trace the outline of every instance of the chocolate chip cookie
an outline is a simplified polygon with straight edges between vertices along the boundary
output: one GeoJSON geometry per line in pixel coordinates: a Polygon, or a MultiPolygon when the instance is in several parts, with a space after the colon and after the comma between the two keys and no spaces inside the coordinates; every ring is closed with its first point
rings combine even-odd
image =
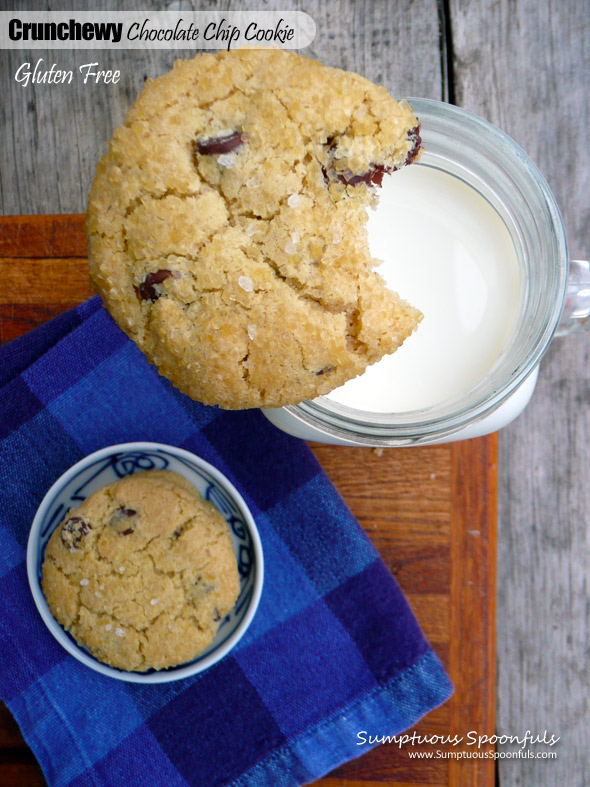
{"type": "Polygon", "coordinates": [[[122,670],[141,671],[171,667],[194,659],[212,642],[222,619],[235,605],[240,586],[236,558],[227,522],[212,504],[204,500],[186,479],[174,472],[153,470],[128,476],[93,493],[75,510],[69,512],[50,538],[44,554],[42,588],[54,618],[83,646],[100,661],[122,670]]]}
{"type": "Polygon", "coordinates": [[[100,164],[90,196],[87,221],[91,278],[113,317],[165,376],[195,400],[229,409],[292,404],[329,392],[400,346],[421,320],[421,314],[385,287],[368,249],[366,207],[374,202],[383,177],[418,158],[421,143],[419,123],[407,102],[397,102],[382,88],[355,74],[328,67],[293,53],[276,50],[238,50],[176,62],[173,70],[148,84],[121,127],[117,129],[100,164]]]}

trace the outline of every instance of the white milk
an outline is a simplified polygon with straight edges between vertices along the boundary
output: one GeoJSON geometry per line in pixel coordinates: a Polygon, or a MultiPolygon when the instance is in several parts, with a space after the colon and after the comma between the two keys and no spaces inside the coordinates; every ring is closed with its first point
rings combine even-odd
{"type": "Polygon", "coordinates": [[[482,196],[457,178],[428,166],[413,165],[384,178],[377,209],[369,211],[368,226],[371,254],[384,262],[378,269],[389,287],[422,311],[424,317],[417,329],[396,353],[369,367],[365,373],[329,394],[331,400],[358,409],[376,412],[402,412],[435,405],[471,389],[489,370],[508,339],[517,314],[519,294],[518,261],[509,233],[498,214],[482,196]]]}

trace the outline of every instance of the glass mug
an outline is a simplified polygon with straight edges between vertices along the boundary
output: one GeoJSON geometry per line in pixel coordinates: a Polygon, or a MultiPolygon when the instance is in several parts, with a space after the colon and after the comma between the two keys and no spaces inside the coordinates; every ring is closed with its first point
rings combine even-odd
{"type": "Polygon", "coordinates": [[[505,426],[522,412],[534,390],[540,360],[554,335],[564,335],[583,326],[590,313],[590,273],[588,261],[568,261],[566,238],[560,212],[544,178],[522,149],[499,129],[467,111],[448,104],[426,99],[409,99],[422,124],[423,154],[419,166],[431,166],[458,178],[486,199],[504,222],[514,245],[520,276],[519,305],[514,327],[508,341],[487,374],[470,389],[451,399],[419,410],[385,413],[352,408],[331,400],[325,396],[293,406],[261,410],[270,421],[285,432],[305,439],[334,444],[370,446],[403,446],[439,443],[484,435],[505,426]]]}

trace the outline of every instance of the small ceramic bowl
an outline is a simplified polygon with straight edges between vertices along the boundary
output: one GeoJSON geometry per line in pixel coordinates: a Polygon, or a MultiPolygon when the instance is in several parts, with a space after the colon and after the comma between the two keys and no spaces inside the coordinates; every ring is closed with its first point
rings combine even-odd
{"type": "Polygon", "coordinates": [[[135,683],[162,683],[189,677],[210,667],[226,655],[243,636],[255,614],[262,590],[264,565],[260,538],[253,518],[243,498],[225,476],[210,464],[187,451],[172,446],[146,442],[135,442],[106,447],[84,458],[62,475],[47,492],[35,516],[28,541],[27,556],[28,578],[34,600],[41,616],[52,634],[68,652],[85,665],[107,676],[135,683]],[[50,611],[41,588],[42,565],[45,545],[69,508],[76,508],[94,491],[127,475],[150,469],[165,469],[179,473],[195,486],[204,498],[212,502],[226,519],[230,527],[237,559],[241,585],[238,599],[233,609],[221,623],[214,641],[201,655],[189,663],[159,671],[128,672],[110,667],[97,660],[57,623],[50,611]]]}

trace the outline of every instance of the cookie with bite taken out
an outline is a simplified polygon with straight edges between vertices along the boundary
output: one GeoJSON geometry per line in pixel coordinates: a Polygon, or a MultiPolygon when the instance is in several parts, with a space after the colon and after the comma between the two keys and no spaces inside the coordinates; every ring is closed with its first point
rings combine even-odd
{"type": "Polygon", "coordinates": [[[89,200],[87,224],[91,278],[111,315],[162,373],[181,390],[200,402],[232,409],[295,404],[333,390],[400,346],[421,320],[421,314],[388,288],[375,270],[366,235],[367,207],[375,202],[383,177],[418,158],[421,143],[419,123],[407,101],[396,102],[386,91],[358,75],[328,67],[294,53],[277,50],[237,50],[177,62],[172,71],[149,83],[112,139],[98,170],[89,200]]]}

